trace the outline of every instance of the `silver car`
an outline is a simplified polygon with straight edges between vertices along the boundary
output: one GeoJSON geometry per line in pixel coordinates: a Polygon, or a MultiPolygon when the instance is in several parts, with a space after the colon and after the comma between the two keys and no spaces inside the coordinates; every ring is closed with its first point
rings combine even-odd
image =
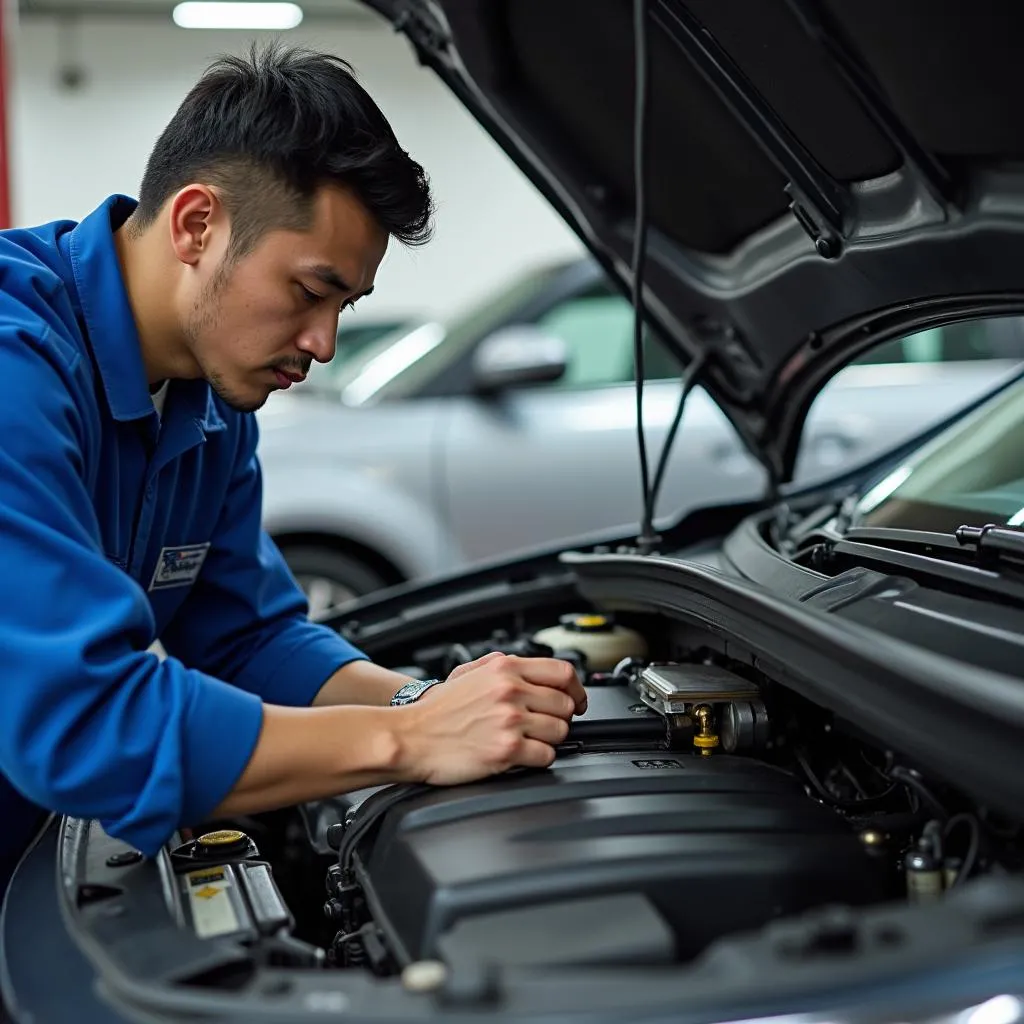
{"type": "MultiPolygon", "coordinates": [[[[305,384],[273,399],[260,413],[265,523],[310,598],[312,615],[383,586],[446,571],[501,554],[636,522],[640,514],[640,486],[637,466],[632,307],[590,258],[536,268],[457,320],[416,324],[347,354],[343,334],[335,362],[316,367],[305,384]]],[[[835,377],[812,407],[799,458],[797,480],[805,482],[869,458],[972,400],[1013,364],[1024,322],[1007,318],[940,327],[884,344],[835,377]]],[[[687,402],[657,512],[674,515],[696,506],[760,496],[768,484],[766,471],[747,452],[723,412],[697,387],[687,402]]],[[[677,406],[682,367],[656,336],[645,339],[644,423],[653,460],[657,459],[677,406]]]]}

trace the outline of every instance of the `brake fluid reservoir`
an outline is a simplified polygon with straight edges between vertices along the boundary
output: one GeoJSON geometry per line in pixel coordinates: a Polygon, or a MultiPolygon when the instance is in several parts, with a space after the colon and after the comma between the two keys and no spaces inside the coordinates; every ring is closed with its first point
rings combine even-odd
{"type": "Polygon", "coordinates": [[[629,657],[642,658],[647,655],[647,645],[643,636],[636,631],[616,624],[610,616],[595,614],[581,614],[576,613],[561,616],[559,625],[539,630],[532,638],[535,642],[549,646],[555,650],[575,650],[585,654],[589,671],[610,671],[622,660],[629,657]]]}

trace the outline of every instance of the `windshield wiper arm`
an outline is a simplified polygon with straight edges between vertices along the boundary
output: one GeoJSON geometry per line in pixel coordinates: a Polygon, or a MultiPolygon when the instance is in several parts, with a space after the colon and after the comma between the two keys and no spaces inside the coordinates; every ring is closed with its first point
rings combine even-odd
{"type": "Polygon", "coordinates": [[[957,528],[954,535],[957,542],[963,547],[973,548],[976,552],[979,564],[994,563],[1004,560],[1015,562],[1024,562],[1024,532],[1016,529],[989,524],[981,527],[964,525],[957,528]]]}
{"type": "Polygon", "coordinates": [[[837,540],[828,541],[823,546],[827,559],[853,560],[855,564],[879,563],[909,573],[922,572],[953,582],[996,592],[1019,602],[1024,601],[1024,590],[1020,578],[1020,570],[1024,562],[1024,531],[988,525],[984,527],[961,526],[953,533],[921,531],[903,528],[873,527],[852,527],[837,540]]]}
{"type": "Polygon", "coordinates": [[[935,548],[958,549],[957,539],[953,534],[902,528],[880,527],[852,527],[839,531],[842,539],[854,542],[863,542],[903,550],[931,549],[935,548]]]}
{"type": "Polygon", "coordinates": [[[934,532],[901,528],[873,527],[852,527],[841,534],[844,541],[873,544],[898,550],[919,551],[941,557],[946,550],[973,556],[978,565],[992,565],[1002,560],[1024,562],[1024,531],[989,524],[981,527],[962,525],[952,533],[934,532]]]}

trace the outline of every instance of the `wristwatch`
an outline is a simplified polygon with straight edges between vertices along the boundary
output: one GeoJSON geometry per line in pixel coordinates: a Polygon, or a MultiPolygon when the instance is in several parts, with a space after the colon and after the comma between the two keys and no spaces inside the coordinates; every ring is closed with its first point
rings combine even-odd
{"type": "Polygon", "coordinates": [[[419,680],[415,679],[404,685],[394,694],[390,701],[390,706],[400,706],[412,703],[419,699],[428,689],[443,682],[442,679],[436,679],[419,680]]]}

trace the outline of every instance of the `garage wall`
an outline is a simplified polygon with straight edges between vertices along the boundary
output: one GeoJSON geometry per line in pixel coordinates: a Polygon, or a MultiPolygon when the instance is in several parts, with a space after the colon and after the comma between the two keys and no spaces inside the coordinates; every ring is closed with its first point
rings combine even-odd
{"type": "MultiPolygon", "coordinates": [[[[32,224],[63,217],[80,218],[111,192],[135,193],[151,144],[209,59],[219,53],[243,51],[252,34],[186,31],[154,19],[82,19],[73,31],[48,18],[22,17],[14,45],[12,155],[15,224],[32,224]],[[74,89],[60,84],[59,68],[70,62],[84,72],[84,82],[74,89]]],[[[395,312],[439,315],[477,297],[537,260],[580,251],[579,243],[508,160],[430,72],[417,64],[408,43],[385,26],[309,20],[285,38],[331,50],[349,59],[390,120],[404,146],[428,169],[439,201],[436,240],[418,252],[395,248],[380,271],[377,291],[354,316],[385,316],[395,312]]]]}

